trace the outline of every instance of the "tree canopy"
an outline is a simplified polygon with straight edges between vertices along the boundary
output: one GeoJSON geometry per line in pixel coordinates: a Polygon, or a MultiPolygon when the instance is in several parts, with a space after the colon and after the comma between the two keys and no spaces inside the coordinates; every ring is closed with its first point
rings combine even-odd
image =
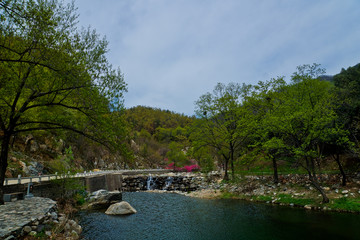
{"type": "Polygon", "coordinates": [[[224,179],[228,181],[228,164],[230,163],[234,177],[234,161],[237,157],[241,148],[244,147],[244,143],[251,129],[246,118],[250,116],[246,110],[242,106],[248,96],[251,86],[232,83],[225,85],[219,82],[215,87],[212,93],[207,93],[201,96],[197,102],[196,100],[196,108],[197,120],[192,130],[191,139],[198,149],[207,146],[212,147],[222,160],[225,172],[224,179]]]}
{"type": "Polygon", "coordinates": [[[7,164],[8,145],[11,137],[15,134],[40,130],[50,130],[65,129],[81,134],[101,143],[111,146],[114,142],[124,131],[122,127],[114,127],[112,118],[118,117],[109,111],[118,112],[123,108],[123,94],[126,88],[123,76],[119,69],[113,69],[106,57],[107,47],[107,41],[90,28],[78,30],[77,25],[77,14],[73,4],[64,5],[61,1],[54,1],[40,0],[36,1],[16,0],[8,0],[0,2],[0,69],[2,73],[0,77],[0,126],[2,138],[0,180],[2,185],[7,164]]]}
{"type": "Polygon", "coordinates": [[[291,166],[301,167],[306,172],[311,183],[321,194],[325,203],[329,201],[318,180],[317,174],[319,173],[321,163],[325,157],[333,156],[343,177],[343,185],[346,184],[346,179],[339,155],[352,148],[352,140],[356,142],[357,138],[357,117],[356,103],[359,97],[355,94],[346,95],[346,93],[356,92],[356,85],[358,80],[356,67],[350,69],[339,74],[334,77],[336,88],[333,83],[323,78],[325,71],[319,64],[298,66],[289,83],[282,77],[259,83],[253,86],[242,85],[237,83],[232,83],[227,86],[219,82],[215,87],[213,93],[206,93],[195,103],[197,118],[194,122],[190,140],[195,152],[204,153],[204,149],[213,155],[213,159],[221,158],[225,172],[224,179],[228,179],[228,163],[231,163],[232,175],[235,176],[233,163],[240,165],[250,161],[249,159],[263,158],[272,163],[274,174],[274,182],[278,183],[278,160],[286,161],[291,166]],[[340,112],[348,112],[346,116],[341,116],[340,112]],[[352,131],[353,135],[348,134],[352,131]]]}

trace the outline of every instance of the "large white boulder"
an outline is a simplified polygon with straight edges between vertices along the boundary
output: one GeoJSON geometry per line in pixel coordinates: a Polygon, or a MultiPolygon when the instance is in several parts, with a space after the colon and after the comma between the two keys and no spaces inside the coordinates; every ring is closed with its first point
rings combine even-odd
{"type": "Polygon", "coordinates": [[[111,205],[106,211],[105,214],[112,215],[120,215],[133,214],[137,212],[129,203],[125,201],[122,201],[111,205]]]}

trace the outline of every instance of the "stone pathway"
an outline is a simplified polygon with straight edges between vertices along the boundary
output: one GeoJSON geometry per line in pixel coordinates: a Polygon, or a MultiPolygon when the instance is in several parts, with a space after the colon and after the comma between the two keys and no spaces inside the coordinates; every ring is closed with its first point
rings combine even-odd
{"type": "Polygon", "coordinates": [[[6,202],[5,205],[0,205],[0,239],[3,239],[13,233],[19,233],[23,227],[31,223],[32,221],[39,220],[45,217],[47,213],[51,210],[56,207],[56,202],[52,200],[47,198],[33,197],[33,198],[11,202],[6,202]]]}

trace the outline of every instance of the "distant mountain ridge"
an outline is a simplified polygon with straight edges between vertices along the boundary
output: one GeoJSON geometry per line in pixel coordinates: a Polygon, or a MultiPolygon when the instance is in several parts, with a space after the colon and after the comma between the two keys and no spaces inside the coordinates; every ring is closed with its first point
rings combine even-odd
{"type": "Polygon", "coordinates": [[[334,82],[334,75],[323,75],[319,76],[319,79],[325,81],[334,82]]]}

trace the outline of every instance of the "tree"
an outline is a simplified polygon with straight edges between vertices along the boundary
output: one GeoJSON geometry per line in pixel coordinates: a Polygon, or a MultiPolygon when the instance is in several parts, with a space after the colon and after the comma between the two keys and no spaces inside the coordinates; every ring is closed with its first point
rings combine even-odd
{"type": "Polygon", "coordinates": [[[193,125],[191,138],[195,143],[199,149],[204,146],[211,146],[223,160],[225,174],[224,176],[224,180],[228,180],[228,165],[231,164],[232,174],[234,179],[234,162],[237,157],[250,130],[246,125],[247,123],[246,118],[248,115],[245,108],[241,108],[241,106],[248,94],[251,86],[243,84],[229,83],[226,87],[224,84],[218,83],[215,87],[212,93],[207,93],[201,96],[199,100],[195,102],[197,119],[193,125]]]}
{"type": "Polygon", "coordinates": [[[311,183],[321,194],[323,198],[323,202],[329,202],[328,198],[318,182],[316,164],[317,159],[321,157],[321,153],[317,150],[322,140],[324,132],[331,128],[336,118],[334,103],[334,95],[331,90],[331,85],[329,82],[321,81],[317,77],[325,72],[317,64],[311,65],[302,65],[297,68],[298,71],[293,74],[291,83],[279,93],[279,101],[274,102],[276,111],[269,118],[269,123],[272,127],[277,129],[278,136],[286,146],[290,154],[295,161],[307,171],[311,183]]]}
{"type": "Polygon", "coordinates": [[[174,142],[171,142],[169,146],[170,150],[167,152],[166,157],[167,157],[169,162],[167,163],[173,164],[173,170],[176,170],[177,167],[180,167],[186,165],[189,161],[185,154],[178,143],[174,142]]]}
{"type": "Polygon", "coordinates": [[[0,72],[0,118],[1,140],[0,171],[0,205],[2,202],[3,189],[10,139],[17,134],[41,130],[69,130],[85,136],[110,147],[114,143],[123,141],[120,134],[124,134],[124,128],[112,125],[117,114],[111,114],[110,109],[116,112],[121,110],[123,106],[123,93],[127,88],[120,70],[113,70],[106,58],[107,42],[105,38],[100,39],[98,34],[90,29],[77,30],[76,25],[76,12],[73,4],[64,5],[56,0],[52,1],[42,0],[33,1],[19,0],[7,0],[0,2],[0,72]]]}
{"type": "Polygon", "coordinates": [[[201,169],[201,171],[207,173],[213,171],[215,166],[214,165],[214,160],[212,152],[212,148],[208,146],[197,146],[195,141],[194,143],[193,141],[192,146],[187,154],[192,158],[190,159],[196,159],[201,169]]]}
{"type": "Polygon", "coordinates": [[[341,162],[340,155],[350,151],[354,148],[354,144],[349,138],[349,131],[345,129],[343,123],[339,123],[338,119],[342,117],[338,116],[335,122],[334,120],[333,126],[326,129],[325,130],[322,135],[321,140],[322,149],[326,148],[326,154],[331,155],[334,160],[338,166],[340,173],[342,176],[342,186],[346,186],[347,181],[347,177],[343,166],[341,162]]]}
{"type": "Polygon", "coordinates": [[[276,185],[279,181],[277,163],[277,159],[287,151],[286,146],[281,138],[281,133],[279,132],[277,127],[272,124],[273,118],[276,113],[276,106],[282,103],[280,95],[285,87],[286,83],[283,77],[279,77],[276,79],[272,79],[269,81],[263,82],[261,81],[255,86],[251,96],[247,102],[247,108],[253,113],[253,125],[254,133],[251,140],[253,148],[260,149],[263,151],[272,162],[273,170],[273,180],[276,185]]]}
{"type": "Polygon", "coordinates": [[[340,73],[334,76],[334,82],[336,87],[336,91],[338,98],[338,104],[337,113],[340,117],[339,122],[343,123],[345,127],[350,133],[350,138],[355,144],[358,150],[360,146],[359,142],[360,132],[360,69],[360,63],[354,66],[347,69],[342,69],[340,73]]]}
{"type": "Polygon", "coordinates": [[[77,190],[83,190],[84,186],[80,184],[79,180],[72,177],[70,176],[74,173],[71,169],[71,165],[74,159],[74,155],[70,146],[69,148],[65,149],[65,154],[60,158],[62,159],[55,159],[52,164],[52,166],[56,169],[58,174],[60,175],[60,179],[51,180],[58,185],[59,190],[61,198],[65,198],[68,195],[72,195],[77,190]]]}

